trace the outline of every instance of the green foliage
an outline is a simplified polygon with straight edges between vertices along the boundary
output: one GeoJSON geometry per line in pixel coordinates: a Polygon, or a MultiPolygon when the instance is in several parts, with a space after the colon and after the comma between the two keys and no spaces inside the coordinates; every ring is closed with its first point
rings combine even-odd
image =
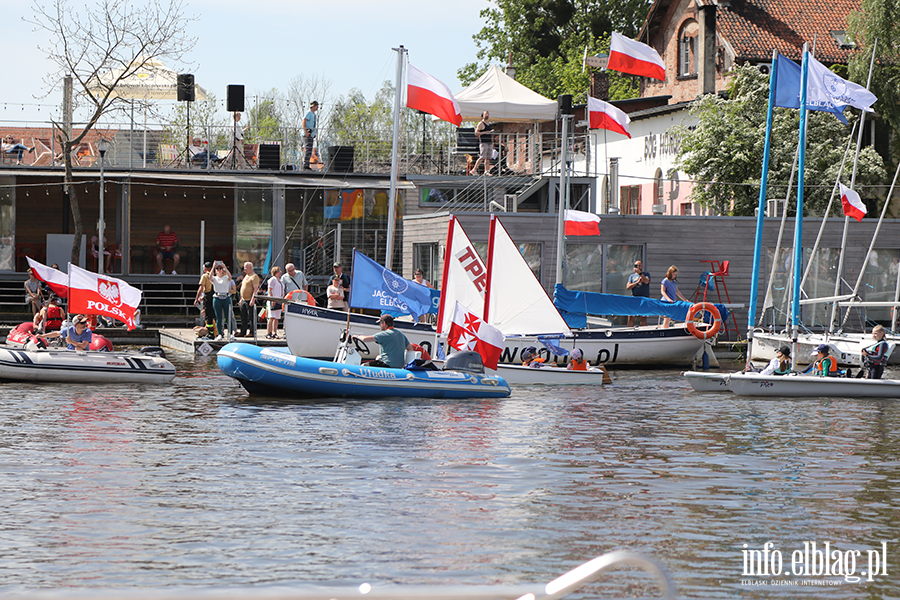
{"type": "MultiPolygon", "coordinates": [[[[511,52],[517,71],[517,80],[543,96],[553,98],[560,94],[572,94],[575,102],[584,102],[589,84],[589,71],[582,67],[585,48],[590,55],[608,51],[610,32],[614,30],[631,37],[635,36],[650,6],[648,0],[630,0],[615,2],[604,0],[493,0],[494,5],[481,11],[485,26],[473,37],[479,48],[475,56],[482,62],[470,63],[459,69],[458,76],[465,86],[470,84],[493,62],[506,63],[511,52]]],[[[635,96],[637,92],[636,79],[610,72],[612,90],[616,91],[615,99],[635,96]]]]}
{"type": "Polygon", "coordinates": [[[186,143],[188,132],[187,116],[188,104],[190,104],[190,137],[197,137],[210,140],[210,148],[226,148],[230,145],[229,128],[230,124],[225,117],[217,116],[216,111],[217,100],[215,95],[210,92],[206,100],[189,103],[185,102],[178,102],[168,120],[162,139],[163,143],[181,146],[186,143]]]}
{"type": "Polygon", "coordinates": [[[258,98],[254,104],[247,112],[249,123],[245,135],[245,141],[252,143],[258,143],[272,141],[281,141],[283,134],[283,119],[280,108],[284,103],[280,98],[278,91],[273,89],[268,92],[265,97],[258,98]]]}
{"type": "MultiPolygon", "coordinates": [[[[682,137],[677,166],[698,183],[693,186],[692,200],[713,209],[718,213],[739,216],[752,216],[757,207],[764,145],[768,96],[768,78],[753,66],[737,67],[729,89],[729,100],[708,94],[692,105],[691,113],[699,120],[693,131],[681,126],[676,133],[682,137]]],[[[810,111],[808,115],[804,202],[806,213],[821,214],[827,205],[851,129],[841,124],[832,114],[810,111]]],[[[783,199],[786,194],[798,139],[799,110],[776,108],[773,126],[767,197],[783,199]]],[[[863,199],[874,200],[866,188],[883,182],[886,176],[882,159],[868,146],[860,154],[856,185],[863,199]]],[[[842,180],[848,185],[855,142],[854,138],[842,180]]],[[[788,209],[796,206],[796,185],[793,185],[788,209]]]]}

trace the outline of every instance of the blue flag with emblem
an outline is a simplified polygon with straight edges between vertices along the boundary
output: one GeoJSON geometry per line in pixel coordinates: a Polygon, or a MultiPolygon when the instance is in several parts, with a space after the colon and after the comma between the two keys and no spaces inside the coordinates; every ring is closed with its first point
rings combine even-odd
{"type": "Polygon", "coordinates": [[[374,309],[384,312],[397,312],[411,315],[416,319],[430,311],[432,304],[430,289],[402,277],[390,270],[383,267],[362,253],[354,250],[353,261],[353,279],[350,306],[354,308],[365,308],[374,309]]]}

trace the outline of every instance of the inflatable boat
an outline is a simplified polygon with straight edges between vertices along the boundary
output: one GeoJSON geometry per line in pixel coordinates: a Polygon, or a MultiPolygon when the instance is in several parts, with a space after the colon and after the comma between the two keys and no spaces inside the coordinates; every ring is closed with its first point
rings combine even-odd
{"type": "Polygon", "coordinates": [[[141,353],[130,353],[99,351],[79,351],[60,349],[42,349],[32,350],[9,347],[0,347],[0,380],[12,380],[38,382],[77,383],[137,383],[160,384],[171,382],[176,373],[175,368],[165,357],[161,349],[157,347],[144,348],[141,353]]]}
{"type": "Polygon", "coordinates": [[[229,343],[217,353],[218,365],[223,372],[238,381],[251,394],[294,397],[343,397],[366,398],[409,397],[434,398],[497,398],[510,396],[509,384],[501,377],[485,374],[482,358],[473,352],[459,352],[449,358],[441,370],[417,367],[402,369],[373,367],[341,361],[339,352],[335,362],[294,356],[286,348],[260,347],[245,343],[229,343]]]}

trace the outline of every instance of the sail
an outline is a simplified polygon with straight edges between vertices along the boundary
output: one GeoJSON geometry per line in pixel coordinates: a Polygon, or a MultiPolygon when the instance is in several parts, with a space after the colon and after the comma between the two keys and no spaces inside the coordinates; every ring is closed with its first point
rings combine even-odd
{"type": "Polygon", "coordinates": [[[453,318],[454,309],[456,301],[477,315],[483,314],[484,298],[487,282],[487,269],[462,226],[455,218],[451,215],[445,252],[444,273],[441,294],[441,308],[439,312],[438,333],[444,333],[449,331],[453,318]]]}
{"type": "Polygon", "coordinates": [[[502,224],[496,216],[492,216],[489,243],[488,268],[488,292],[485,299],[485,321],[499,329],[507,336],[543,333],[570,333],[570,329],[502,224]]]}

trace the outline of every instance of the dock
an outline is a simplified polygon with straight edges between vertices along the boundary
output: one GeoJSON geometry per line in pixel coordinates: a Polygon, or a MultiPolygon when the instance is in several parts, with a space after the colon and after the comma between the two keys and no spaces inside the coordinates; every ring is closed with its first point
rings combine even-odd
{"type": "Polygon", "coordinates": [[[198,354],[208,356],[216,353],[227,344],[233,342],[241,342],[250,343],[262,347],[288,347],[285,339],[270,340],[265,338],[265,330],[261,329],[261,334],[256,337],[237,337],[231,340],[214,341],[207,338],[198,338],[194,331],[188,328],[164,328],[158,330],[158,345],[165,348],[194,355],[198,354]]]}

